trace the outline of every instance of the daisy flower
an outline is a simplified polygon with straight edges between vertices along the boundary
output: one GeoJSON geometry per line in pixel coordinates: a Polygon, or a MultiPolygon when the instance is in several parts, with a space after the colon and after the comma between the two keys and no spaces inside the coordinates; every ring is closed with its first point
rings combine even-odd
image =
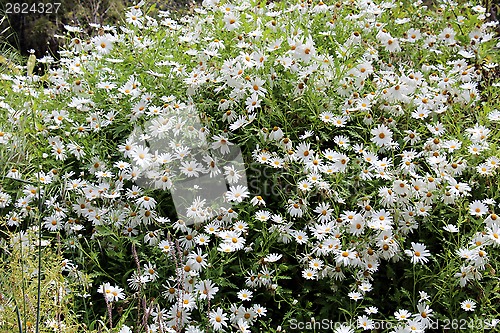
{"type": "Polygon", "coordinates": [[[158,247],[160,248],[162,252],[169,254],[172,249],[173,245],[173,243],[167,240],[163,240],[158,243],[158,247]]]}
{"type": "Polygon", "coordinates": [[[320,270],[322,269],[324,264],[323,263],[321,259],[315,258],[309,262],[309,268],[316,270],[320,270]]]}
{"type": "Polygon", "coordinates": [[[260,108],[261,104],[261,100],[259,98],[259,94],[258,94],[255,92],[248,97],[247,98],[245,102],[246,106],[246,110],[249,112],[251,112],[258,108],[260,108]]]}
{"type": "Polygon", "coordinates": [[[420,142],[420,136],[418,132],[413,131],[409,130],[405,130],[406,136],[402,139],[406,142],[408,142],[412,145],[416,144],[419,140],[420,142]]]}
{"type": "Polygon", "coordinates": [[[323,222],[328,222],[331,218],[331,214],[333,211],[333,209],[330,209],[330,205],[331,204],[322,202],[314,209],[314,212],[318,214],[318,216],[317,218],[320,223],[323,222]]]}
{"type": "MultiPolygon", "coordinates": [[[[369,292],[374,289],[373,288],[372,284],[368,282],[364,282],[360,284],[359,287],[358,287],[361,292],[365,293],[369,292]]],[[[364,310],[369,314],[370,314],[370,312],[366,311],[368,310],[372,308],[376,309],[373,311],[376,311],[371,313],[373,313],[377,313],[378,309],[374,307],[370,307],[370,308],[364,310]]]]}
{"type": "Polygon", "coordinates": [[[255,213],[255,215],[257,220],[264,222],[268,220],[269,220],[270,216],[271,215],[269,211],[261,210],[260,210],[255,213]]]}
{"type": "Polygon", "coordinates": [[[461,142],[458,140],[448,140],[444,142],[442,147],[449,150],[451,152],[461,148],[462,142],[461,142]]]}
{"type": "Polygon", "coordinates": [[[295,153],[301,160],[306,161],[311,158],[311,157],[314,153],[314,152],[310,147],[310,143],[306,143],[302,142],[297,146],[296,153],[295,153]]]}
{"type": "Polygon", "coordinates": [[[412,250],[405,250],[405,254],[406,254],[411,257],[411,262],[415,264],[418,263],[423,263],[423,264],[427,263],[429,259],[426,257],[430,257],[430,253],[426,248],[424,244],[412,242],[411,244],[412,246],[412,250]]]}
{"type": "Polygon", "coordinates": [[[254,196],[251,200],[251,204],[254,206],[266,206],[266,202],[265,201],[262,197],[263,196],[257,195],[259,196],[254,196]]]}
{"type": "Polygon", "coordinates": [[[425,326],[427,326],[430,322],[433,316],[432,312],[434,311],[426,304],[421,302],[417,304],[417,309],[418,313],[414,315],[414,318],[418,321],[425,326]]]}
{"type": "Polygon", "coordinates": [[[267,152],[260,152],[255,155],[256,160],[262,164],[268,164],[271,158],[271,154],[267,152]]]}
{"type": "Polygon", "coordinates": [[[314,131],[312,131],[308,130],[304,132],[305,133],[301,135],[300,134],[299,139],[303,140],[313,136],[314,135],[314,131]]]}
{"type": "Polygon", "coordinates": [[[341,135],[337,136],[335,136],[333,141],[338,145],[340,146],[338,147],[344,148],[344,149],[349,147],[350,141],[348,137],[341,135]]]}
{"type": "Polygon", "coordinates": [[[21,179],[22,174],[21,174],[19,170],[15,168],[11,168],[7,174],[7,176],[5,177],[16,179],[21,179]]]}
{"type": "Polygon", "coordinates": [[[344,266],[349,266],[355,259],[356,261],[357,254],[355,250],[353,249],[349,249],[347,250],[343,250],[338,252],[336,259],[337,264],[341,264],[344,266]]]}
{"type": "Polygon", "coordinates": [[[248,301],[252,299],[253,294],[254,293],[247,289],[241,289],[237,294],[238,298],[243,301],[248,301]]]}
{"type": "Polygon", "coordinates": [[[240,220],[238,221],[236,221],[233,226],[233,229],[239,232],[243,232],[244,233],[248,231],[248,225],[247,223],[240,220]]]}
{"type": "Polygon", "coordinates": [[[480,217],[482,216],[488,212],[488,208],[484,203],[479,200],[476,200],[469,204],[469,211],[472,216],[480,217]]]}
{"type": "Polygon", "coordinates": [[[214,310],[210,311],[209,316],[209,321],[215,331],[222,331],[226,326],[227,328],[227,322],[228,318],[227,316],[219,306],[216,310],[214,310]]]}
{"type": "Polygon", "coordinates": [[[390,145],[392,142],[392,133],[390,129],[386,126],[382,124],[378,126],[378,127],[371,130],[371,134],[373,135],[372,140],[372,141],[380,147],[384,146],[385,145],[390,145]]]}
{"type": "Polygon", "coordinates": [[[154,198],[147,196],[143,196],[136,199],[136,204],[142,207],[142,208],[151,210],[155,208],[156,204],[156,200],[154,198]]]}
{"type": "Polygon", "coordinates": [[[300,190],[305,191],[303,192],[310,191],[312,189],[311,184],[308,180],[300,180],[297,185],[300,190]]]}
{"type": "Polygon", "coordinates": [[[361,300],[363,299],[363,295],[359,292],[349,292],[348,295],[349,298],[356,301],[361,300]]]}
{"type": "Polygon", "coordinates": [[[499,158],[495,156],[491,156],[487,159],[486,163],[492,167],[494,169],[498,168],[500,165],[500,158],[499,158]]]}
{"type": "Polygon", "coordinates": [[[357,319],[357,325],[358,328],[362,328],[364,330],[370,330],[374,328],[375,327],[374,324],[373,320],[370,319],[365,315],[361,316],[360,315],[357,319]]]}
{"type": "Polygon", "coordinates": [[[229,31],[231,31],[237,29],[241,26],[241,22],[239,21],[239,17],[236,13],[232,12],[230,12],[224,15],[225,28],[229,31]]]}
{"type": "Polygon", "coordinates": [[[277,126],[274,126],[269,135],[269,138],[273,140],[278,141],[283,138],[284,134],[281,128],[277,126]]]}
{"type": "Polygon", "coordinates": [[[210,300],[214,298],[216,293],[219,291],[219,288],[213,284],[214,283],[210,280],[203,280],[198,282],[195,286],[195,290],[200,294],[200,299],[206,299],[210,300]]]}
{"type": "Polygon", "coordinates": [[[219,174],[221,173],[221,171],[218,166],[218,161],[217,159],[210,156],[210,155],[206,155],[203,157],[203,161],[208,164],[206,169],[208,170],[210,178],[214,177],[219,174]]]}
{"type": "Polygon", "coordinates": [[[334,124],[334,126],[339,127],[345,127],[346,124],[348,120],[347,116],[335,116],[331,118],[330,123],[334,124]]]}
{"type": "MultiPolygon", "coordinates": [[[[8,217],[7,224],[9,226],[15,226],[17,227],[22,220],[17,214],[16,212],[12,212],[11,214],[6,217],[8,217]]],[[[0,204],[1,202],[1,197],[2,193],[0,191],[0,204]]]]}
{"type": "Polygon", "coordinates": [[[317,277],[317,271],[309,268],[302,271],[302,275],[305,279],[310,280],[316,279],[317,277]]]}
{"type": "Polygon", "coordinates": [[[195,243],[198,245],[208,245],[209,241],[210,243],[210,238],[207,234],[201,233],[202,234],[198,234],[195,238],[195,243]]]}
{"type": "Polygon", "coordinates": [[[303,213],[303,212],[302,208],[300,204],[296,202],[293,202],[289,204],[288,209],[290,216],[295,217],[302,217],[303,213]]]}
{"type": "Polygon", "coordinates": [[[410,28],[406,33],[407,38],[406,39],[408,42],[413,43],[420,39],[421,37],[421,33],[419,29],[410,28]]]}
{"type": "Polygon", "coordinates": [[[183,308],[184,308],[187,310],[191,310],[197,308],[196,300],[194,296],[190,293],[187,292],[183,293],[183,294],[180,302],[183,308]]]}
{"type": "Polygon", "coordinates": [[[272,253],[270,254],[269,254],[264,258],[264,262],[273,263],[281,259],[282,257],[282,255],[280,254],[272,253]]]}
{"type": "Polygon", "coordinates": [[[242,177],[242,176],[238,171],[234,165],[230,165],[228,166],[224,166],[224,174],[229,184],[233,184],[238,183],[238,182],[242,177]]]}
{"type": "Polygon", "coordinates": [[[250,328],[250,324],[243,318],[239,318],[236,324],[237,328],[237,332],[242,333],[251,333],[250,328]]]}
{"type": "Polygon", "coordinates": [[[445,44],[450,45],[454,44],[455,42],[455,38],[456,32],[451,28],[447,27],[440,33],[439,37],[445,44]]]}
{"type": "Polygon", "coordinates": [[[160,230],[153,230],[155,231],[150,231],[145,234],[144,238],[144,242],[151,246],[154,246],[159,242],[160,230]]]}
{"type": "Polygon", "coordinates": [[[62,225],[61,220],[58,216],[54,214],[55,215],[48,216],[44,218],[44,222],[43,226],[50,231],[56,231],[61,229],[62,225]]]}
{"type": "Polygon", "coordinates": [[[282,168],[284,164],[284,159],[283,159],[279,157],[271,157],[268,164],[269,164],[275,168],[282,168]]]}
{"type": "Polygon", "coordinates": [[[500,121],[500,111],[495,109],[496,110],[492,110],[488,115],[488,119],[491,121],[500,121]]]}
{"type": "MultiPolygon", "coordinates": [[[[228,233],[227,238],[224,239],[224,244],[230,245],[232,250],[233,251],[242,249],[245,245],[245,238],[241,237],[234,233],[228,233]]],[[[221,245],[221,250],[222,248],[223,252],[227,252],[227,247],[222,247],[221,245]]]]}
{"type": "Polygon", "coordinates": [[[123,289],[116,286],[110,286],[112,285],[108,283],[104,283],[98,287],[97,291],[105,296],[108,301],[111,302],[120,300],[125,298],[125,294],[123,293],[123,289]]]}
{"type": "Polygon", "coordinates": [[[207,267],[208,264],[207,259],[208,254],[203,254],[201,250],[198,248],[195,252],[191,252],[188,256],[188,263],[191,268],[192,266],[192,270],[199,271],[207,267]]]}
{"type": "Polygon", "coordinates": [[[136,145],[133,149],[132,153],[130,155],[134,161],[139,167],[146,168],[152,161],[153,157],[149,152],[149,148],[141,145],[136,145]]]}
{"type": "Polygon", "coordinates": [[[456,225],[451,224],[447,224],[447,225],[443,227],[444,230],[449,232],[452,233],[458,233],[459,231],[459,230],[456,225]]]}
{"type": "Polygon", "coordinates": [[[110,35],[105,35],[101,36],[97,36],[93,38],[93,41],[96,48],[99,53],[104,55],[110,53],[113,47],[113,43],[110,37],[110,35]]]}
{"type": "Polygon", "coordinates": [[[12,198],[11,197],[8,193],[2,192],[0,189],[0,208],[4,208],[8,206],[10,203],[12,198]]]}
{"type": "Polygon", "coordinates": [[[487,237],[492,241],[494,246],[499,247],[500,247],[500,224],[494,224],[490,227],[487,227],[486,229],[487,233],[487,237]]]}
{"type": "Polygon", "coordinates": [[[324,111],[326,112],[322,112],[319,116],[321,121],[323,121],[325,123],[332,123],[334,116],[334,114],[333,113],[329,111],[324,111]]]}
{"type": "Polygon", "coordinates": [[[155,281],[158,277],[158,273],[156,270],[156,264],[147,262],[149,263],[144,265],[144,276],[147,277],[148,282],[151,281],[155,281]]]}
{"type": "Polygon", "coordinates": [[[342,324],[334,326],[336,327],[334,333],[354,333],[354,329],[347,325],[342,324]]]}
{"type": "Polygon", "coordinates": [[[471,144],[468,148],[469,153],[473,154],[474,155],[480,155],[482,151],[486,149],[486,147],[484,147],[488,144],[473,143],[475,144],[471,144]]]}
{"type": "Polygon", "coordinates": [[[211,138],[216,141],[212,143],[212,149],[220,149],[220,150],[222,154],[226,154],[230,152],[230,150],[229,146],[234,145],[228,139],[228,138],[222,135],[215,135],[211,138]]]}
{"type": "Polygon", "coordinates": [[[482,163],[477,166],[476,165],[476,170],[480,175],[487,176],[492,176],[493,174],[493,170],[489,165],[485,163],[482,163]]]}
{"type": "Polygon", "coordinates": [[[180,172],[189,177],[199,177],[199,173],[205,171],[202,165],[199,163],[193,160],[194,161],[185,161],[181,162],[180,172]]]}
{"type": "Polygon", "coordinates": [[[412,316],[411,312],[410,312],[406,310],[402,309],[395,312],[394,315],[397,320],[404,321],[409,320],[412,316]]]}
{"type": "Polygon", "coordinates": [[[298,230],[300,231],[294,231],[294,237],[297,243],[299,244],[303,244],[307,243],[307,242],[309,238],[307,234],[303,231],[298,230]]]}
{"type": "Polygon", "coordinates": [[[252,307],[254,311],[257,315],[259,317],[266,316],[267,309],[259,304],[254,304],[252,307]]]}
{"type": "Polygon", "coordinates": [[[389,52],[400,52],[401,50],[398,39],[394,38],[389,35],[387,37],[382,40],[382,43],[389,52]]]}
{"type": "Polygon", "coordinates": [[[227,200],[230,201],[234,201],[239,203],[249,196],[248,188],[246,186],[238,185],[236,186],[230,186],[230,190],[225,195],[227,200]]]}
{"type": "Polygon", "coordinates": [[[424,330],[426,325],[420,321],[415,319],[413,320],[408,321],[407,325],[403,330],[402,328],[401,332],[407,332],[424,333],[424,330]]]}
{"type": "Polygon", "coordinates": [[[263,79],[259,78],[256,78],[249,82],[248,87],[251,92],[256,94],[262,97],[266,95],[264,94],[268,92],[267,91],[263,86],[265,83],[265,81],[263,79]]]}
{"type": "Polygon", "coordinates": [[[132,8],[131,10],[126,13],[126,22],[134,25],[138,27],[142,27],[143,18],[142,16],[143,14],[141,10],[140,9],[132,8]]]}

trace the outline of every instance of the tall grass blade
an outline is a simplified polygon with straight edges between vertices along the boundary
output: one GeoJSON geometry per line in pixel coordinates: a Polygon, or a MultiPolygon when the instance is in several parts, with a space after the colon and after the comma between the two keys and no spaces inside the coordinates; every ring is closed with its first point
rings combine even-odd
{"type": "Polygon", "coordinates": [[[19,333],[23,333],[22,324],[21,315],[19,309],[18,305],[17,307],[17,301],[16,303],[16,308],[15,306],[16,310],[17,317],[18,329],[19,333]]]}

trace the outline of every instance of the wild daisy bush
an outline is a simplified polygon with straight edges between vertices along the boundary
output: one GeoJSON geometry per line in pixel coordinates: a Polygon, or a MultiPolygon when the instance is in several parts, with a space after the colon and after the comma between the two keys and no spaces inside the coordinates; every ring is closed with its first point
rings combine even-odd
{"type": "Polygon", "coordinates": [[[182,17],[161,10],[155,18],[147,14],[154,9],[143,2],[127,9],[121,26],[95,26],[95,36],[85,36],[79,27],[66,26],[67,45],[56,60],[49,55],[35,60],[45,71],[33,75],[34,59],[18,73],[4,71],[0,83],[0,147],[1,165],[0,210],[2,261],[20,264],[4,266],[0,279],[0,328],[2,332],[73,332],[78,318],[78,332],[332,332],[434,332],[439,330],[481,332],[500,326],[500,272],[499,163],[499,100],[497,24],[477,2],[434,1],[430,3],[359,0],[281,2],[205,0],[193,13],[182,17]],[[61,262],[59,275],[45,259],[33,268],[33,256],[48,258],[61,262]],[[65,309],[39,311],[38,298],[65,309]],[[54,278],[59,288],[42,287],[54,278]]]}

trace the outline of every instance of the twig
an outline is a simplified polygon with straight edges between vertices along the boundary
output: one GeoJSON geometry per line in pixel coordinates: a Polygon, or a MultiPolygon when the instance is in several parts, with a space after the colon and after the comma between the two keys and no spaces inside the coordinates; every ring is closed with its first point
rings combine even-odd
{"type": "Polygon", "coordinates": [[[147,327],[147,321],[152,311],[153,307],[153,305],[154,301],[152,300],[149,307],[146,309],[143,317],[143,325],[146,329],[147,327]]]}
{"type": "MultiPolygon", "coordinates": [[[[143,282],[139,281],[139,286],[138,290],[139,296],[137,321],[136,322],[136,326],[139,327],[140,316],[139,315],[141,307],[141,303],[142,305],[143,310],[144,308],[144,313],[142,317],[142,325],[146,331],[147,329],[147,313],[148,309],[147,308],[145,294],[143,298],[142,295],[142,283],[143,282]]],[[[140,276],[141,274],[140,263],[137,252],[135,246],[135,244],[132,244],[132,253],[137,267],[138,275],[140,276]]]]}
{"type": "MultiPolygon", "coordinates": [[[[177,290],[177,294],[180,306],[182,306],[183,286],[184,288],[183,281],[183,270],[178,266],[182,261],[182,251],[181,253],[179,243],[176,239],[176,243],[175,243],[177,251],[176,253],[172,246],[173,243],[170,236],[170,232],[167,235],[167,240],[170,246],[170,254],[175,264],[177,276],[176,277],[177,290]],[[176,256],[178,252],[179,257],[176,256]],[[181,286],[182,283],[182,288],[181,286]]],[[[177,333],[181,332],[178,323],[180,317],[176,316],[175,323],[176,331],[177,333]]]]}

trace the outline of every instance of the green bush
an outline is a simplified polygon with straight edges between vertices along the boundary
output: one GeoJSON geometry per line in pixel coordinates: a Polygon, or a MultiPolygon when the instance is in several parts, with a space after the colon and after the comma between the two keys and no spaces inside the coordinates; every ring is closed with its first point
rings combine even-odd
{"type": "MultiPolygon", "coordinates": [[[[499,277],[498,163],[499,82],[494,72],[498,66],[498,41],[484,8],[473,2],[436,1],[432,6],[368,0],[269,2],[251,0],[240,3],[206,0],[183,17],[142,3],[125,8],[124,23],[116,26],[92,25],[90,34],[78,25],[66,25],[59,61],[47,55],[36,59],[44,74],[30,73],[29,67],[0,76],[0,148],[1,164],[0,210],[10,235],[38,228],[46,245],[40,249],[48,265],[39,268],[48,278],[39,282],[45,287],[52,279],[67,286],[71,302],[65,304],[64,324],[74,328],[76,315],[83,330],[121,332],[261,332],[310,331],[360,332],[366,330],[400,332],[441,330],[479,332],[498,327],[499,277]],[[51,264],[65,259],[63,275],[51,264]]],[[[12,247],[5,243],[2,260],[12,263],[5,276],[20,277],[12,247]]],[[[28,309],[19,320],[25,328],[34,319],[28,309]]],[[[3,297],[18,299],[19,288],[10,288],[3,297]]],[[[11,331],[16,318],[11,306],[7,315],[11,331]]],[[[34,297],[32,280],[20,284],[34,297]]],[[[56,318],[58,313],[43,311],[43,321],[56,318]]],[[[30,298],[17,305],[29,309],[30,298]]]]}

